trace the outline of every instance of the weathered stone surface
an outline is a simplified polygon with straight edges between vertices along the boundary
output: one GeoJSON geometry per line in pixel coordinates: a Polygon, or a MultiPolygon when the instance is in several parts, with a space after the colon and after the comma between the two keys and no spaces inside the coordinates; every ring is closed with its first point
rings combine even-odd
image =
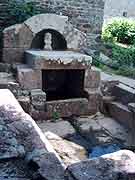
{"type": "Polygon", "coordinates": [[[41,71],[35,71],[32,69],[26,66],[20,66],[20,64],[17,68],[17,78],[22,88],[32,90],[30,89],[34,89],[41,88],[41,82],[42,84],[41,80],[42,82],[41,77],[41,71]]]}
{"type": "Polygon", "coordinates": [[[101,72],[97,71],[91,69],[87,69],[89,70],[86,70],[85,77],[84,87],[87,88],[99,88],[101,82],[100,77],[100,73],[101,72]]]}
{"type": "MultiPolygon", "coordinates": [[[[38,168],[36,168],[37,170],[36,179],[38,174],[40,180],[41,177],[41,179],[46,180],[64,180],[64,169],[61,164],[60,162],[54,153],[46,153],[42,155],[41,154],[40,158],[37,156],[34,157],[30,160],[29,165],[32,165],[34,162],[34,165],[38,168]]],[[[34,179],[34,176],[33,177],[34,179]]]]}
{"type": "Polygon", "coordinates": [[[75,98],[77,99],[72,99],[62,100],[46,102],[46,111],[47,109],[46,116],[48,120],[49,116],[51,118],[57,113],[59,117],[69,117],[73,115],[83,115],[88,113],[88,100],[85,98],[75,98]]]}
{"type": "Polygon", "coordinates": [[[132,112],[128,109],[128,107],[118,102],[114,102],[116,101],[109,103],[108,104],[107,108],[108,107],[109,116],[110,115],[114,118],[121,124],[126,127],[126,128],[131,129],[132,125],[133,116],[132,112]]]}
{"type": "Polygon", "coordinates": [[[71,165],[68,167],[66,172],[67,180],[100,180],[122,180],[126,179],[130,180],[134,180],[135,176],[135,163],[134,158],[135,160],[135,155],[133,152],[126,150],[122,150],[111,154],[105,155],[99,158],[96,158],[91,160],[87,160],[80,163],[78,163],[71,165]]]}
{"type": "Polygon", "coordinates": [[[24,111],[28,113],[30,112],[30,97],[28,96],[19,96],[18,99],[17,99],[24,111]]]}
{"type": "MultiPolygon", "coordinates": [[[[87,49],[85,49],[89,52],[95,52],[96,49],[98,45],[96,45],[101,43],[97,41],[97,37],[100,36],[102,28],[103,18],[104,1],[103,0],[93,1],[82,0],[78,3],[77,1],[73,0],[67,0],[65,4],[64,0],[59,1],[55,0],[43,1],[45,0],[36,0],[35,4],[39,7],[40,5],[43,9],[44,7],[45,12],[60,14],[64,15],[69,17],[70,21],[76,28],[85,33],[87,33],[87,49]]],[[[9,8],[8,4],[8,0],[3,1],[3,0],[0,3],[0,25],[3,29],[11,24],[12,20],[12,17],[9,17],[8,8],[9,8]]]]}
{"type": "MultiPolygon", "coordinates": [[[[59,157],[43,134],[40,129],[29,115],[25,113],[24,112],[21,107],[18,103],[17,101],[9,90],[0,90],[0,117],[1,119],[0,124],[1,132],[0,130],[1,135],[0,146],[1,146],[0,151],[1,157],[3,160],[6,159],[10,160],[12,158],[25,157],[25,161],[27,165],[28,164],[32,161],[34,161],[38,166],[39,167],[35,169],[33,176],[38,173],[38,178],[46,179],[50,180],[54,180],[54,174],[51,172],[53,167],[53,172],[55,172],[56,179],[62,179],[63,177],[64,170],[61,161],[59,157]],[[51,170],[46,172],[47,168],[51,168],[51,170]],[[46,159],[44,162],[44,158],[46,159]],[[45,167],[46,164],[46,168],[45,167]]],[[[33,178],[30,179],[34,179],[34,176],[33,178]]]]}
{"type": "Polygon", "coordinates": [[[41,129],[43,133],[47,133],[45,132],[49,131],[63,138],[67,138],[73,136],[75,134],[75,130],[71,124],[67,121],[59,120],[55,120],[55,122],[51,122],[47,121],[48,122],[44,121],[46,122],[40,121],[42,122],[37,122],[38,125],[41,129]]]}
{"type": "Polygon", "coordinates": [[[59,155],[64,162],[66,166],[74,163],[78,162],[87,158],[87,153],[84,147],[81,146],[70,141],[68,141],[56,135],[51,132],[46,132],[45,134],[47,138],[52,145],[55,150],[59,155]]]}
{"type": "Polygon", "coordinates": [[[31,50],[27,50],[26,52],[25,50],[25,55],[27,64],[34,69],[39,69],[37,70],[46,69],[64,69],[62,68],[71,69],[86,69],[88,65],[88,63],[91,64],[92,62],[92,57],[81,53],[70,51],[47,51],[31,50]]]}
{"type": "Polygon", "coordinates": [[[16,159],[12,159],[9,161],[0,161],[0,179],[3,180],[30,180],[32,177],[33,172],[23,159],[19,158],[14,158],[16,159]]]}
{"type": "Polygon", "coordinates": [[[114,119],[107,117],[104,116],[100,114],[99,115],[97,114],[96,116],[92,116],[84,118],[75,118],[73,122],[75,127],[78,129],[82,136],[84,136],[90,141],[92,146],[93,146],[110,143],[110,144],[115,143],[120,143],[120,144],[125,146],[129,146],[129,144],[130,132],[118,123],[114,119]]]}
{"type": "Polygon", "coordinates": [[[59,118],[62,117],[69,117],[73,115],[84,115],[89,113],[88,108],[88,100],[85,98],[78,98],[74,99],[61,100],[53,101],[46,101],[45,106],[44,112],[43,110],[36,110],[33,108],[32,108],[30,113],[33,118],[38,121],[41,120],[41,121],[43,120],[54,119],[54,120],[59,118]]]}
{"type": "Polygon", "coordinates": [[[17,63],[23,63],[24,53],[25,50],[27,50],[27,48],[3,48],[2,57],[3,62],[10,63],[10,64],[17,63]]]}
{"type": "Polygon", "coordinates": [[[129,110],[134,113],[135,113],[135,103],[129,103],[128,106],[129,110]]]}
{"type": "Polygon", "coordinates": [[[100,89],[101,87],[101,91],[104,96],[112,96],[112,91],[115,87],[116,86],[120,83],[119,82],[118,80],[112,80],[106,79],[102,81],[101,85],[100,89]]]}
{"type": "Polygon", "coordinates": [[[3,47],[6,48],[30,48],[33,38],[33,34],[31,30],[24,24],[17,24],[12,26],[11,26],[7,28],[3,31],[3,47]]]}
{"type": "Polygon", "coordinates": [[[67,48],[70,49],[79,50],[85,46],[86,46],[86,35],[80,31],[75,29],[68,21],[68,17],[66,16],[61,16],[54,14],[41,14],[34,16],[25,21],[24,24],[26,24],[33,33],[36,34],[45,29],[52,29],[56,31],[61,33],[64,37],[67,42],[67,48]],[[49,18],[49,22],[48,20],[49,18]]]}
{"type": "Polygon", "coordinates": [[[135,104],[135,98],[134,93],[135,95],[135,90],[132,88],[121,83],[118,85],[117,85],[113,88],[112,89],[112,96],[115,96],[115,100],[122,103],[122,104],[127,105],[129,104],[127,103],[134,102],[135,104]]]}
{"type": "Polygon", "coordinates": [[[101,94],[100,90],[96,88],[97,89],[89,88],[85,88],[85,92],[87,93],[88,103],[88,109],[90,114],[97,114],[95,113],[99,112],[100,102],[101,104],[101,94]]]}
{"type": "Polygon", "coordinates": [[[4,72],[9,73],[11,72],[11,64],[6,63],[2,63],[1,61],[0,66],[0,72],[4,72]]]}
{"type": "Polygon", "coordinates": [[[30,100],[31,98],[31,103],[35,110],[41,110],[39,111],[44,110],[45,110],[46,97],[46,93],[44,92],[40,89],[33,89],[32,91],[31,89],[30,100]]]}

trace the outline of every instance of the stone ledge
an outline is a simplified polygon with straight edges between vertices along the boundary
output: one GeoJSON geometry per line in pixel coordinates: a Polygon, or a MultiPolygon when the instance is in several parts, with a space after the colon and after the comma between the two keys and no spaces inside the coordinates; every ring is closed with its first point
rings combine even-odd
{"type": "MultiPolygon", "coordinates": [[[[51,180],[55,180],[64,179],[64,170],[61,159],[59,157],[40,129],[34,121],[29,115],[25,113],[13,95],[9,90],[5,89],[1,89],[0,92],[0,117],[1,119],[0,124],[1,124],[3,128],[7,127],[7,134],[9,134],[8,131],[13,133],[15,139],[18,143],[18,144],[22,146],[24,150],[20,152],[21,151],[17,151],[21,156],[23,151],[24,160],[28,163],[35,162],[38,167],[35,171],[39,173],[42,178],[51,180]],[[45,171],[47,167],[48,171],[45,171]],[[53,167],[53,172],[52,170],[53,167]]],[[[5,136],[5,141],[2,141],[3,145],[7,144],[9,139],[6,138],[6,133],[5,136]]],[[[19,146],[15,146],[15,149],[11,149],[14,150],[12,154],[14,155],[14,152],[16,152],[16,150],[19,150],[19,146]]],[[[13,157],[12,156],[7,158],[9,159],[13,157]]],[[[2,153],[2,149],[0,149],[1,154],[2,153]]]]}

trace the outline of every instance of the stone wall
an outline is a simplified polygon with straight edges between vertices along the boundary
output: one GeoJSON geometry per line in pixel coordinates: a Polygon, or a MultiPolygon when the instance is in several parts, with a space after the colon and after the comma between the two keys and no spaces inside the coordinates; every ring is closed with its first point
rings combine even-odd
{"type": "MultiPolygon", "coordinates": [[[[67,1],[61,0],[35,0],[38,4],[45,8],[45,12],[47,12],[65,15],[69,17],[70,21],[75,27],[84,32],[87,34],[87,49],[89,52],[93,52],[98,49],[100,42],[100,35],[102,27],[103,19],[104,0],[79,0],[80,1],[72,0],[65,0],[67,1]]],[[[9,0],[2,0],[0,3],[0,26],[4,28],[8,26],[10,22],[8,19],[8,11],[6,8],[8,1],[9,0]]]]}
{"type": "Polygon", "coordinates": [[[120,1],[114,0],[105,0],[105,4],[104,17],[104,21],[107,22],[112,18],[115,17],[125,17],[123,16],[130,18],[135,19],[135,1],[133,0],[118,0],[120,1]]]}

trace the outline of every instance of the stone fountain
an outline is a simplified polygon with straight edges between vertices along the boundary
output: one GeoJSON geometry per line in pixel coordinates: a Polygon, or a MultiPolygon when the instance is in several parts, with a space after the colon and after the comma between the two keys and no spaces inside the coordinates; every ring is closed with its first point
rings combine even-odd
{"type": "Polygon", "coordinates": [[[98,112],[98,104],[99,94],[98,90],[100,77],[99,78],[99,73],[92,72],[91,68],[92,58],[84,53],[84,50],[86,46],[86,35],[82,32],[73,27],[73,25],[68,21],[68,17],[51,14],[41,14],[32,17],[21,24],[15,25],[4,30],[4,36],[3,61],[9,63],[17,63],[17,78],[19,83],[22,88],[30,91],[31,97],[31,102],[32,106],[31,111],[32,116],[36,118],[40,113],[40,117],[44,118],[48,118],[54,115],[65,117],[73,115],[81,115],[98,112]],[[9,59],[9,53],[7,54],[7,49],[9,51],[9,46],[12,53],[9,59]]]}

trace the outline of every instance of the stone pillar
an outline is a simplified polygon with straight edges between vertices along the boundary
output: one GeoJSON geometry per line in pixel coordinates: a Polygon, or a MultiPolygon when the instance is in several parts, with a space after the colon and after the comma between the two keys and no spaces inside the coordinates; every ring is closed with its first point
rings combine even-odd
{"type": "Polygon", "coordinates": [[[88,105],[88,109],[90,114],[94,114],[98,112],[99,111],[99,107],[101,98],[100,87],[99,89],[100,85],[100,72],[95,70],[89,69],[87,69],[85,73],[85,75],[84,88],[87,94],[88,102],[89,100],[88,105]]]}
{"type": "Polygon", "coordinates": [[[31,107],[30,114],[33,118],[35,120],[45,120],[46,118],[46,93],[44,92],[40,89],[34,89],[32,91],[31,89],[30,98],[31,107]]]}

